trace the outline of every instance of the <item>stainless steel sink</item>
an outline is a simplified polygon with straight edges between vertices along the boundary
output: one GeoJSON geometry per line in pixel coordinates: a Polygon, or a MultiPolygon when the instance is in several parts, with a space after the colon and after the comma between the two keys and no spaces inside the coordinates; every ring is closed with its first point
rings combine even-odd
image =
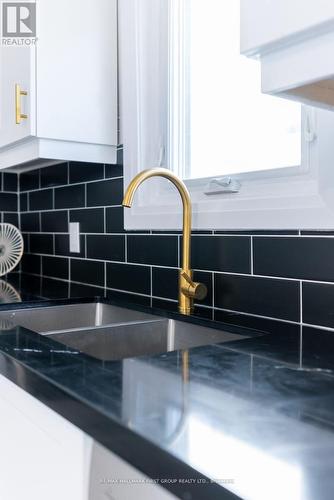
{"type": "Polygon", "coordinates": [[[17,326],[22,326],[42,335],[47,336],[71,349],[77,350],[104,361],[117,360],[132,357],[162,353],[175,350],[182,350],[198,346],[235,341],[247,338],[244,336],[204,327],[185,322],[168,319],[120,307],[99,303],[82,304],[24,309],[0,313],[0,325],[6,325],[7,329],[17,326]]]}
{"type": "Polygon", "coordinates": [[[101,303],[88,303],[86,304],[78,304],[28,309],[22,309],[0,313],[0,324],[6,325],[8,330],[9,327],[22,326],[38,333],[48,333],[73,330],[80,330],[84,328],[99,327],[110,325],[129,323],[136,323],[142,321],[155,321],[160,319],[159,317],[129,309],[101,303]]]}
{"type": "Polygon", "coordinates": [[[106,361],[122,359],[132,357],[162,353],[170,351],[217,343],[228,342],[242,339],[247,337],[239,335],[169,319],[163,319],[152,322],[143,322],[135,324],[128,324],[61,333],[47,334],[53,339],[73,349],[81,351],[98,359],[106,361]]]}

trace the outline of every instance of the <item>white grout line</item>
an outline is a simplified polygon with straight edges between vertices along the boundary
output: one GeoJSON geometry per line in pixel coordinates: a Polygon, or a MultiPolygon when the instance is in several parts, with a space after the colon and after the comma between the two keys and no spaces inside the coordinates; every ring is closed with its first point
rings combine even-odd
{"type": "Polygon", "coordinates": [[[69,162],[67,162],[67,184],[70,185],[70,169],[69,162]]]}
{"type": "Polygon", "coordinates": [[[300,289],[300,324],[304,323],[303,322],[303,283],[301,280],[299,285],[300,289]]]}
{"type": "Polygon", "coordinates": [[[150,296],[153,297],[153,270],[151,265],[150,268],[150,296]]]}
{"type": "MultiPolygon", "coordinates": [[[[278,276],[256,275],[241,273],[235,273],[224,271],[214,271],[206,269],[193,269],[193,271],[207,273],[212,273],[219,276],[227,276],[246,277],[251,279],[256,278],[260,278],[275,281],[291,281],[297,284],[300,280],[297,278],[289,278],[278,276]]],[[[89,258],[88,260],[96,262],[103,262],[105,261],[109,263],[120,264],[124,264],[143,267],[150,267],[175,270],[180,268],[177,266],[167,266],[139,263],[135,262],[100,259],[89,258]]],[[[87,258],[74,255],[61,255],[37,253],[28,252],[30,253],[28,254],[46,256],[51,256],[59,258],[73,258],[79,260],[87,260],[87,258]]],[[[302,282],[316,284],[334,286],[334,282],[311,280],[303,279],[302,282]]],[[[65,236],[69,233],[42,233],[43,236],[65,236]]],[[[26,235],[32,234],[33,235],[40,235],[40,233],[23,233],[26,235]]],[[[126,235],[119,233],[118,236],[126,236],[126,235]]],[[[103,233],[96,233],[96,235],[103,235],[103,233]]]]}
{"type": "MultiPolygon", "coordinates": [[[[334,332],[334,327],[326,327],[321,325],[304,323],[300,325],[298,322],[293,321],[274,317],[258,315],[256,314],[234,310],[221,308],[212,308],[211,306],[201,305],[197,306],[203,309],[211,309],[214,311],[219,311],[233,313],[237,315],[252,317],[262,319],[271,320],[277,322],[289,324],[318,329],[325,331],[334,332]]],[[[110,288],[92,284],[75,281],[70,280],[71,284],[76,284],[92,288],[96,288],[100,290],[114,291],[126,294],[145,297],[170,302],[177,303],[177,300],[173,299],[134,292],[122,289],[110,288]]],[[[39,277],[42,281],[44,278],[51,279],[56,281],[68,283],[69,280],[62,279],[50,276],[42,276],[37,274],[31,273],[21,273],[27,275],[39,277]]]]}
{"type": "Polygon", "coordinates": [[[303,364],[303,329],[301,324],[300,330],[300,334],[299,351],[299,367],[302,368],[303,364]]]}
{"type": "MultiPolygon", "coordinates": [[[[55,212],[64,211],[68,209],[77,211],[78,210],[89,210],[96,209],[101,208],[99,209],[108,208],[118,208],[123,206],[121,205],[105,205],[97,206],[93,205],[95,206],[89,206],[73,207],[53,208],[34,210],[28,210],[21,212],[24,214],[39,212],[55,212]]],[[[16,213],[15,211],[12,213],[16,213]]]]}
{"type": "Polygon", "coordinates": [[[248,316],[257,318],[270,320],[290,324],[299,325],[299,322],[280,318],[267,316],[263,315],[259,315],[254,313],[244,312],[236,310],[223,308],[215,307],[215,311],[219,311],[232,313],[239,314],[243,316],[248,316]]]}
{"type": "MultiPolygon", "coordinates": [[[[131,233],[131,232],[119,232],[105,233],[105,232],[96,232],[95,234],[94,232],[81,232],[81,234],[96,235],[96,236],[99,236],[99,235],[107,235],[108,236],[124,236],[127,235],[127,236],[166,236],[175,238],[176,236],[173,235],[151,235],[147,233],[131,233]]],[[[53,233],[62,234],[64,235],[68,234],[68,232],[44,231],[42,233],[44,234],[53,234],[53,233]]],[[[40,234],[41,232],[40,231],[24,231],[24,233],[29,233],[29,234],[40,234]]],[[[29,215],[36,212],[23,212],[23,215],[29,214],[29,215]]],[[[46,211],[41,213],[54,212],[52,210],[46,211]]],[[[66,212],[68,209],[62,209],[60,211],[66,212]]],[[[11,212],[13,214],[17,212],[11,212]]],[[[10,212],[6,212],[6,213],[10,213],[10,212]]],[[[72,209],[69,209],[71,211],[72,209]]]]}
{"type": "Polygon", "coordinates": [[[250,354],[250,382],[249,387],[251,395],[253,392],[253,388],[254,370],[254,355],[252,354],[250,354]]]}
{"type": "Polygon", "coordinates": [[[179,235],[177,238],[177,258],[178,266],[181,267],[180,255],[181,253],[180,249],[181,243],[181,238],[179,235]]]}
{"type": "Polygon", "coordinates": [[[253,236],[251,236],[250,243],[250,262],[251,266],[250,273],[252,276],[254,273],[254,253],[253,242],[254,244],[253,236]]]}
{"type": "Polygon", "coordinates": [[[106,290],[107,286],[107,262],[104,262],[104,287],[106,290]]]}
{"type": "Polygon", "coordinates": [[[334,331],[334,327],[326,327],[321,325],[313,324],[303,323],[302,325],[303,327],[307,327],[314,328],[326,331],[332,332],[334,331]]]}
{"type": "MultiPolygon", "coordinates": [[[[90,184],[100,182],[111,181],[116,180],[123,179],[123,176],[119,176],[117,177],[113,177],[105,179],[104,178],[92,180],[90,181],[82,181],[74,183],[62,184],[55,186],[51,187],[54,189],[69,187],[85,184],[90,184]]],[[[20,194],[23,193],[28,193],[47,190],[52,188],[49,186],[47,187],[40,187],[35,189],[27,190],[19,190],[20,194]]]]}
{"type": "Polygon", "coordinates": [[[128,248],[127,235],[125,235],[125,241],[124,239],[125,243],[125,263],[128,263],[128,248]]]}

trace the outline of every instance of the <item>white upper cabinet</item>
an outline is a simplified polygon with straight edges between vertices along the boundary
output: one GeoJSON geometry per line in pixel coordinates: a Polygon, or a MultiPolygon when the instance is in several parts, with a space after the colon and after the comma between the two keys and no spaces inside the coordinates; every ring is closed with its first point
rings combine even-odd
{"type": "Polygon", "coordinates": [[[241,0],[241,53],[248,56],[260,58],[262,70],[262,92],[297,100],[308,104],[334,110],[334,0],[241,0]]]}
{"type": "MultiPolygon", "coordinates": [[[[118,140],[117,37],[117,0],[99,0],[98,4],[91,0],[36,0],[36,43],[33,36],[25,38],[21,32],[18,36],[3,37],[0,50],[0,168],[25,167],[34,164],[45,164],[63,160],[115,163],[118,140]]],[[[18,10],[10,12],[10,19],[22,16],[23,21],[18,25],[25,28],[24,14],[18,10]]]]}

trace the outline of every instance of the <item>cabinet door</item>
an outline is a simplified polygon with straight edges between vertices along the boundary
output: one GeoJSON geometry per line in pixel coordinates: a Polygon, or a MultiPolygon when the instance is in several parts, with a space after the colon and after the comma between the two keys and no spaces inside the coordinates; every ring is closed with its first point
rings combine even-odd
{"type": "Polygon", "coordinates": [[[159,485],[116,455],[94,441],[92,446],[91,463],[89,485],[89,500],[136,500],[140,499],[151,500],[177,500],[174,495],[159,485]]]}
{"type": "Polygon", "coordinates": [[[13,143],[29,137],[35,134],[35,106],[34,59],[34,49],[29,47],[15,46],[0,46],[0,66],[1,70],[0,77],[0,147],[4,147],[13,143]],[[25,95],[20,95],[19,98],[22,114],[27,115],[27,118],[21,118],[20,123],[16,123],[16,85],[19,85],[21,90],[28,93],[25,95]]]}
{"type": "Polygon", "coordinates": [[[294,38],[303,39],[307,33],[318,32],[318,30],[325,32],[327,26],[331,26],[334,18],[334,4],[332,0],[321,0],[305,2],[305,0],[240,0],[241,18],[241,39],[240,50],[242,54],[251,55],[260,54],[269,51],[284,41],[286,42],[294,38]]]}
{"type": "Polygon", "coordinates": [[[2,376],[0,376],[0,413],[1,417],[0,436],[1,449],[0,458],[0,500],[87,500],[88,492],[88,478],[92,441],[88,436],[64,419],[2,376]]]}
{"type": "Polygon", "coordinates": [[[41,138],[91,144],[117,145],[117,0],[100,0],[96,3],[92,0],[37,0],[37,27],[38,39],[36,47],[37,53],[37,135],[41,138]]]}

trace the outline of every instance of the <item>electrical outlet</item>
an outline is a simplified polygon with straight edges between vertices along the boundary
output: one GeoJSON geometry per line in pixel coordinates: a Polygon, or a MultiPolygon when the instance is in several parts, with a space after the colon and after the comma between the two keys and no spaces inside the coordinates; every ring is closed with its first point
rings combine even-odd
{"type": "Polygon", "coordinates": [[[69,223],[70,246],[70,252],[73,253],[80,253],[80,223],[78,222],[73,222],[69,223]]]}

